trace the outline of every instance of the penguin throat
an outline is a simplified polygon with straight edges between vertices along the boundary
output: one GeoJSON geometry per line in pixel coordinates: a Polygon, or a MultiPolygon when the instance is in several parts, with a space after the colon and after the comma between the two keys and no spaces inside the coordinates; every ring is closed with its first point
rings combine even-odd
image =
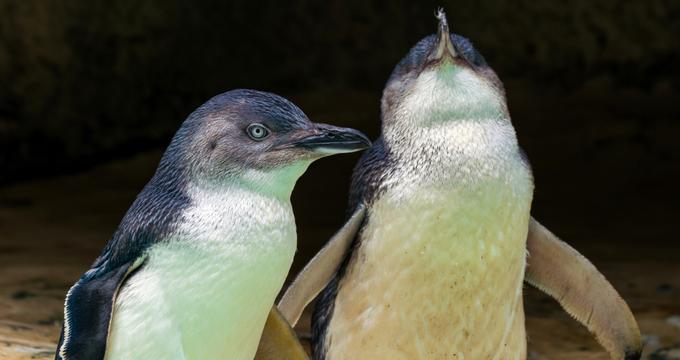
{"type": "Polygon", "coordinates": [[[426,70],[415,79],[413,84],[393,110],[388,113],[389,118],[383,119],[383,135],[393,151],[399,153],[407,153],[411,155],[415,152],[439,155],[442,151],[458,153],[462,155],[478,156],[492,149],[507,149],[511,151],[516,145],[515,135],[505,103],[504,97],[495,86],[469,68],[458,66],[446,61],[438,67],[426,70]]]}
{"type": "Polygon", "coordinates": [[[304,160],[288,165],[265,170],[254,169],[250,169],[244,172],[240,178],[242,185],[264,194],[268,194],[274,196],[282,198],[289,199],[295,185],[300,176],[306,171],[312,160],[304,160]]]}
{"type": "Polygon", "coordinates": [[[410,91],[406,92],[393,114],[396,119],[386,122],[386,132],[392,128],[407,127],[414,131],[419,128],[440,126],[444,123],[460,120],[467,121],[509,120],[504,97],[497,88],[471,69],[459,66],[447,61],[435,68],[425,70],[415,79],[410,91]]]}
{"type": "Polygon", "coordinates": [[[303,160],[288,165],[267,169],[257,169],[253,168],[231,173],[227,176],[215,177],[216,176],[198,177],[193,181],[198,187],[208,189],[213,191],[221,189],[227,191],[233,189],[246,190],[257,194],[282,200],[289,201],[293,189],[298,179],[306,170],[312,161],[308,160],[303,160]]]}

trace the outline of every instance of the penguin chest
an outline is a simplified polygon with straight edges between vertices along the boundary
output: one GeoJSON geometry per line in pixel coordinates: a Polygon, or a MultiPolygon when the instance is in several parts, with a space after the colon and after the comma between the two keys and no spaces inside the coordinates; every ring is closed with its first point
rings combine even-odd
{"type": "Polygon", "coordinates": [[[521,181],[511,186],[491,181],[472,188],[457,189],[423,188],[410,192],[419,196],[408,195],[408,190],[397,187],[380,198],[370,210],[368,223],[361,234],[361,242],[339,287],[327,339],[329,359],[387,358],[392,359],[516,359],[524,357],[525,347],[522,290],[525,262],[525,246],[529,216],[531,185],[521,181]]]}
{"type": "Polygon", "coordinates": [[[235,221],[233,217],[221,216],[222,220],[208,221],[198,211],[186,216],[187,221],[178,232],[150,249],[145,265],[125,283],[116,302],[107,359],[253,359],[266,318],[283,283],[292,261],[296,246],[295,228],[291,213],[284,211],[275,214],[261,213],[235,221]]]}

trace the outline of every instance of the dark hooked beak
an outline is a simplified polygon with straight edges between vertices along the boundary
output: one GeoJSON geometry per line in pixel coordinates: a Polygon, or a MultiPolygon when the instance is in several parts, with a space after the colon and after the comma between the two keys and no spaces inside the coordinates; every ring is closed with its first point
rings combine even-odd
{"type": "Polygon", "coordinates": [[[370,140],[362,133],[354,129],[337,127],[325,124],[316,124],[310,131],[305,131],[305,135],[284,147],[292,147],[308,149],[323,155],[328,155],[340,153],[354,152],[365,149],[371,146],[370,140]]]}
{"type": "Polygon", "coordinates": [[[447,56],[454,58],[458,57],[457,51],[451,41],[451,38],[445,12],[440,8],[437,13],[436,16],[439,21],[436,41],[435,42],[435,47],[429,57],[431,61],[437,61],[442,59],[447,56]]]}

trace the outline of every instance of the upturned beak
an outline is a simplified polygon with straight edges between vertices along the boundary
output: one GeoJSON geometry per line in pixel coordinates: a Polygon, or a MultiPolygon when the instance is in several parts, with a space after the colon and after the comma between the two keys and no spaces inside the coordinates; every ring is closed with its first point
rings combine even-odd
{"type": "Polygon", "coordinates": [[[445,12],[440,8],[437,13],[436,16],[439,21],[436,41],[435,42],[436,46],[429,57],[431,61],[437,61],[442,59],[447,56],[454,58],[458,57],[458,54],[453,44],[452,44],[447,20],[445,12]]]}
{"type": "Polygon", "coordinates": [[[353,152],[365,149],[371,146],[370,140],[362,133],[354,129],[331,126],[331,125],[317,123],[311,130],[302,137],[291,143],[287,147],[303,148],[324,155],[353,152]]]}

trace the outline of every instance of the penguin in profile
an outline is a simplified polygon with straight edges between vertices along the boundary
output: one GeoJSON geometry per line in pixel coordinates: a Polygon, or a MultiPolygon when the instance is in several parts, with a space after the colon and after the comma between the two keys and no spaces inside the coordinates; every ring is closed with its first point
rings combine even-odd
{"type": "Polygon", "coordinates": [[[296,182],[313,160],[329,155],[356,151],[370,147],[370,141],[357,130],[314,123],[293,103],[275,94],[251,90],[233,90],[212,98],[189,116],[173,138],[155,174],[133,203],[115,233],[93,265],[68,291],[65,302],[63,329],[55,359],[253,359],[265,324],[273,332],[262,336],[271,343],[261,345],[262,358],[283,359],[305,359],[306,355],[287,324],[272,305],[288,273],[296,248],[296,231],[290,196],[296,182]]]}
{"type": "Polygon", "coordinates": [[[349,220],[298,276],[281,299],[279,308],[290,324],[295,324],[305,306],[321,291],[312,318],[312,344],[315,360],[365,359],[526,359],[526,342],[522,287],[525,281],[554,297],[565,309],[593,333],[614,359],[640,359],[641,345],[639,329],[626,303],[590,262],[535,221],[530,214],[534,185],[529,163],[518,146],[501,81],[468,39],[450,33],[444,12],[438,12],[438,32],[419,41],[395,67],[384,90],[381,105],[382,133],[356,165],[350,191],[349,220]]]}

